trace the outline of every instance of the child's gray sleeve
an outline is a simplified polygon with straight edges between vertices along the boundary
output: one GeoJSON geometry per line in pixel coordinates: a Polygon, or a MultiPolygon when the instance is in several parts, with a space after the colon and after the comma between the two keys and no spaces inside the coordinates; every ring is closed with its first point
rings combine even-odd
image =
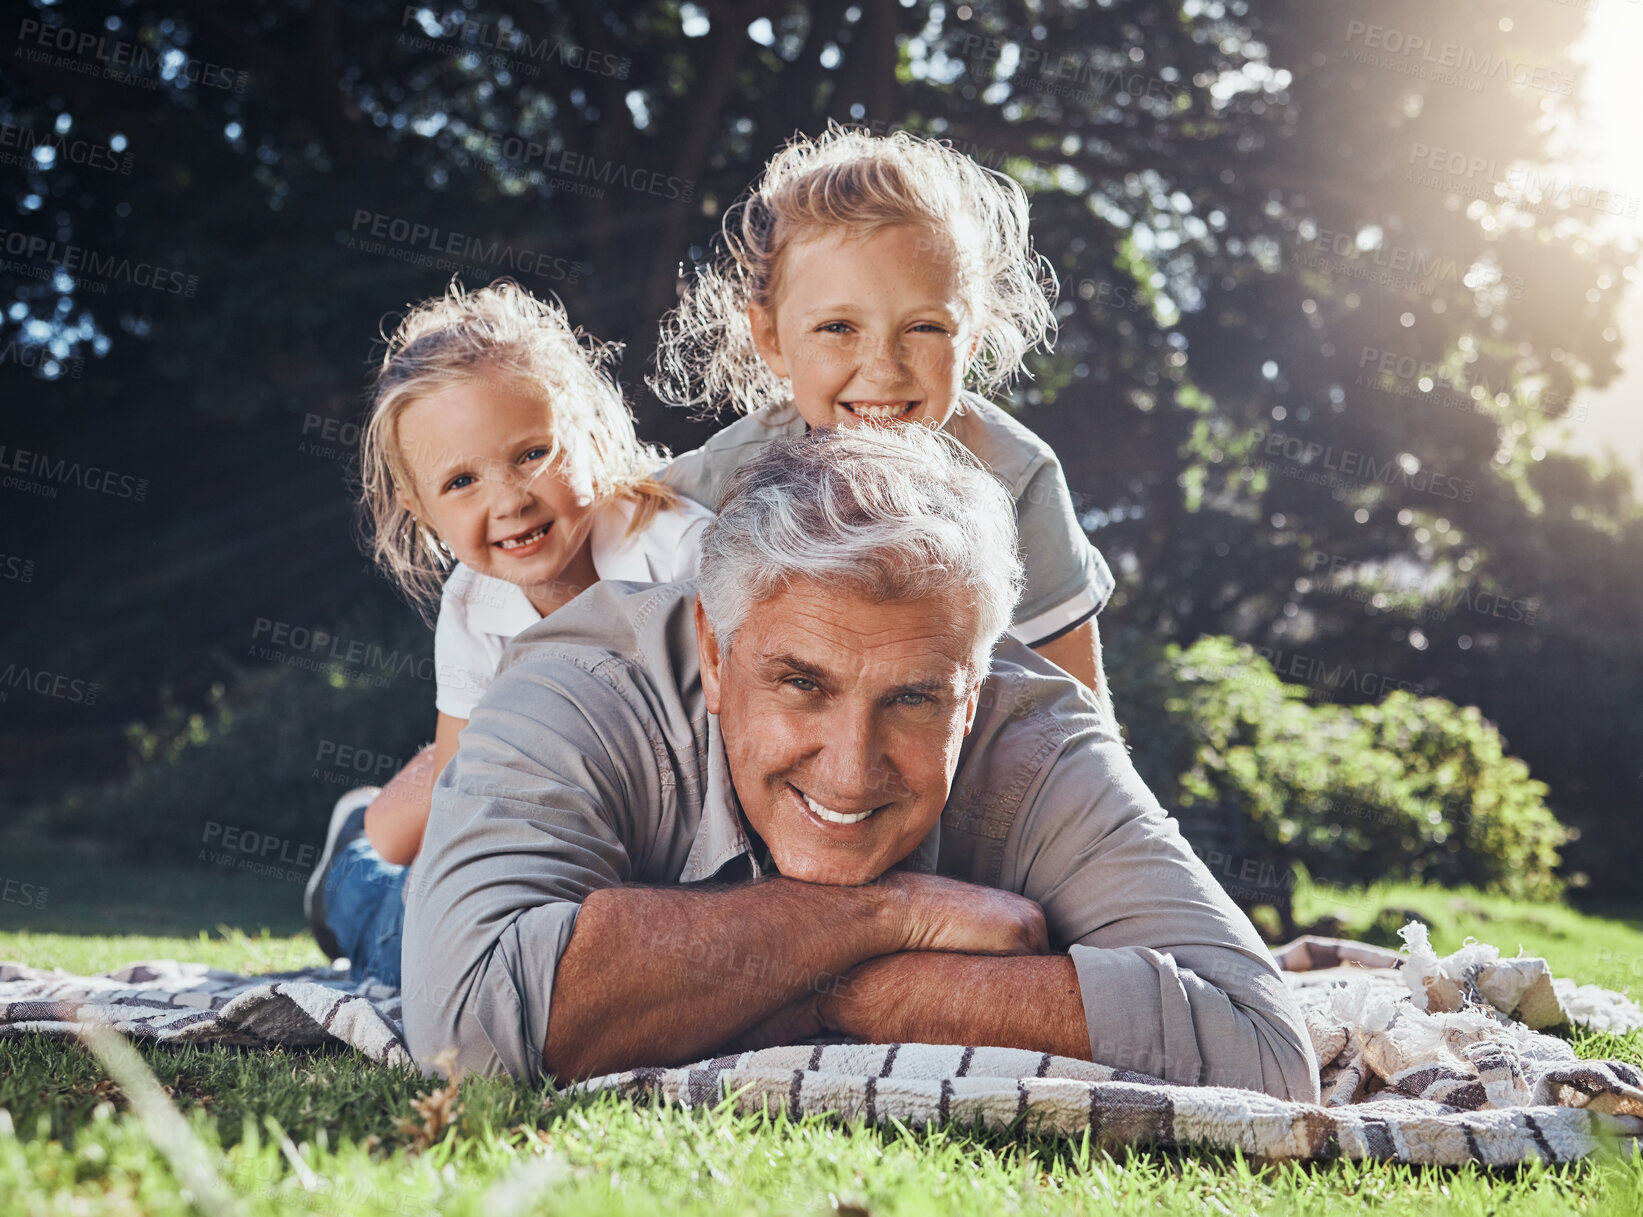
{"type": "Polygon", "coordinates": [[[1028,646],[1039,646],[1085,623],[1105,606],[1115,587],[1115,580],[1104,558],[1088,539],[1078,521],[1061,467],[1052,456],[1044,459],[1031,474],[1016,502],[1020,549],[1026,573],[1026,587],[1010,633],[1028,646]]]}
{"type": "Polygon", "coordinates": [[[710,510],[715,510],[726,472],[715,467],[714,453],[705,446],[676,456],[656,473],[659,479],[685,497],[710,510]]]}
{"type": "Polygon", "coordinates": [[[711,511],[716,511],[719,499],[734,472],[778,439],[803,434],[808,427],[790,401],[776,406],[768,406],[735,420],[711,436],[697,449],[680,454],[655,475],[675,490],[711,511]]]}

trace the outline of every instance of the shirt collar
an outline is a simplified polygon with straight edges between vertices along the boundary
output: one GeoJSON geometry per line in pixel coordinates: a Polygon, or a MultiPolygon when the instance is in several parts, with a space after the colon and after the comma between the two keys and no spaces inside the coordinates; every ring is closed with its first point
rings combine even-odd
{"type": "Polygon", "coordinates": [[[479,573],[460,563],[451,577],[454,593],[463,602],[469,627],[477,632],[511,638],[540,620],[541,616],[521,587],[501,579],[479,573]]]}
{"type": "MultiPolygon", "coordinates": [[[[712,877],[727,863],[741,855],[747,856],[751,877],[760,877],[762,869],[754,855],[731,779],[718,716],[708,713],[707,772],[704,786],[702,811],[695,839],[679,878],[680,883],[698,882],[712,877]]],[[[914,850],[893,868],[916,873],[936,873],[940,845],[940,818],[914,850]]]]}
{"type": "Polygon", "coordinates": [[[591,514],[589,533],[590,554],[596,573],[601,580],[648,582],[658,581],[645,552],[644,531],[634,534],[627,532],[638,505],[631,499],[613,498],[595,507],[591,514]]]}
{"type": "Polygon", "coordinates": [[[739,855],[748,856],[752,876],[756,877],[761,873],[752,851],[730,775],[718,716],[709,712],[707,716],[707,769],[701,816],[693,845],[680,876],[680,883],[696,882],[710,877],[728,862],[739,855]]]}
{"type": "Polygon", "coordinates": [[[939,857],[941,820],[939,816],[936,822],[917,847],[905,858],[891,868],[916,873],[933,874],[937,872],[937,864],[939,857]]]}

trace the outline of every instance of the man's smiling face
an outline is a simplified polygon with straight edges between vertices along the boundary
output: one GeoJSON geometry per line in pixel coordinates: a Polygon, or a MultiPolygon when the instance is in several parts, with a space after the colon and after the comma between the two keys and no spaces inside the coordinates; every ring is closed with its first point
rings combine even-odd
{"type": "Polygon", "coordinates": [[[815,883],[854,885],[870,882],[914,850],[938,820],[944,808],[964,737],[974,719],[979,691],[976,663],[977,610],[953,596],[880,603],[818,583],[802,580],[753,605],[727,652],[718,646],[698,601],[696,625],[707,708],[719,716],[732,782],[744,813],[784,876],[815,883]]]}

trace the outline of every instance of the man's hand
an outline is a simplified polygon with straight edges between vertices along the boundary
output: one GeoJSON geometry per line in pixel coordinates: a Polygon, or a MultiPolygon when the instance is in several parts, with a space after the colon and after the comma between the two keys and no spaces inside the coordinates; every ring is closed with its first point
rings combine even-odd
{"type": "MultiPolygon", "coordinates": [[[[892,892],[904,915],[903,951],[956,952],[977,956],[1041,955],[1048,949],[1043,912],[1036,903],[1020,895],[932,875],[890,871],[876,882],[892,892]]],[[[882,984],[871,983],[873,978],[891,975],[896,970],[876,966],[901,957],[898,953],[867,961],[850,974],[837,976],[818,990],[809,992],[716,1049],[722,1055],[796,1042],[830,1027],[860,1035],[881,1022],[879,1004],[890,995],[882,984]],[[823,1018],[824,1006],[832,1011],[832,1021],[823,1018]]]]}
{"type": "Polygon", "coordinates": [[[891,871],[878,880],[901,902],[905,931],[902,951],[948,952],[977,955],[1038,955],[1048,952],[1048,936],[1043,911],[1036,902],[1017,894],[934,875],[891,871]]]}

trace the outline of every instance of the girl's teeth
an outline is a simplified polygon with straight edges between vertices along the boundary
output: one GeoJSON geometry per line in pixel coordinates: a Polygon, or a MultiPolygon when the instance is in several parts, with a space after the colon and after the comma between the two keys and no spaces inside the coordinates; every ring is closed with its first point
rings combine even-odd
{"type": "Polygon", "coordinates": [[[498,543],[501,548],[508,549],[518,548],[531,543],[540,538],[546,530],[547,526],[546,525],[523,536],[502,541],[498,543]]]}
{"type": "Polygon", "coordinates": [[[851,406],[852,411],[860,417],[875,421],[892,419],[900,416],[905,411],[905,406],[899,405],[887,405],[861,406],[851,406]]]}
{"type": "Polygon", "coordinates": [[[873,814],[872,810],[856,814],[839,813],[821,805],[807,795],[803,796],[807,805],[819,818],[832,823],[843,824],[852,824],[864,820],[873,814]]]}

